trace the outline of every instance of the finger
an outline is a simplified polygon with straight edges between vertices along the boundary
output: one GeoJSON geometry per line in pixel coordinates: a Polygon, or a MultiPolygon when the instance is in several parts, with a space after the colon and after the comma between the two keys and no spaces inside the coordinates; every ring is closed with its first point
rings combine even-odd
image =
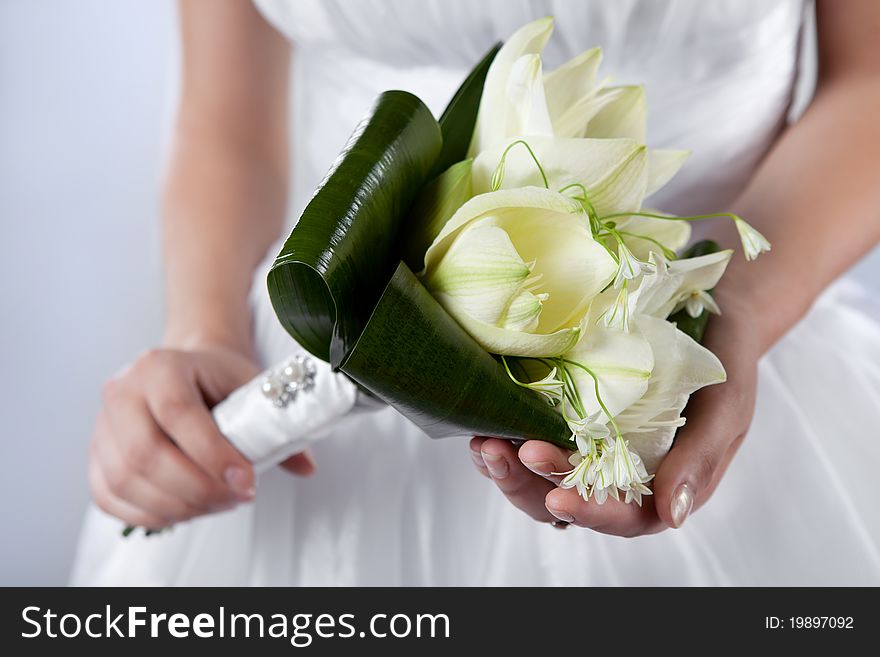
{"type": "Polygon", "coordinates": [[[255,496],[253,467],[221,434],[194,381],[183,378],[182,371],[166,360],[162,366],[151,368],[152,383],[148,386],[146,401],[151,413],[162,430],[169,435],[185,454],[206,473],[217,481],[226,483],[241,499],[248,500],[255,496]]]}
{"type": "Polygon", "coordinates": [[[518,453],[520,461],[531,471],[558,485],[564,477],[559,473],[564,473],[571,469],[568,459],[571,452],[550,443],[538,440],[532,440],[523,444],[518,453]]]}
{"type": "Polygon", "coordinates": [[[310,449],[305,451],[290,457],[280,464],[281,467],[291,473],[300,476],[311,476],[316,471],[316,464],[310,449]]]}
{"type": "Polygon", "coordinates": [[[709,498],[745,435],[741,413],[745,412],[736,399],[736,391],[727,384],[705,389],[696,394],[689,405],[687,424],[678,431],[673,446],[660,465],[654,483],[655,501],[658,515],[668,527],[679,528],[691,513],[709,498]]]}
{"type": "Polygon", "coordinates": [[[544,498],[555,486],[544,478],[532,472],[522,464],[517,455],[517,449],[507,440],[489,438],[482,442],[480,448],[482,456],[492,480],[510,502],[536,520],[544,522],[551,522],[555,520],[544,505],[544,498]]]}
{"type": "Polygon", "coordinates": [[[133,395],[119,394],[99,413],[96,430],[97,435],[106,437],[117,445],[128,468],[147,479],[157,488],[182,500],[203,513],[227,509],[230,503],[240,499],[224,484],[216,481],[190,460],[169,438],[156,423],[142,397],[133,395]]]}
{"type": "Polygon", "coordinates": [[[482,445],[488,438],[476,436],[471,439],[469,447],[472,461],[479,472],[486,478],[491,479],[491,475],[489,473],[482,455],[481,448],[482,445]]]}
{"type": "Polygon", "coordinates": [[[163,528],[168,524],[164,519],[144,511],[118,498],[110,491],[100,465],[97,461],[92,460],[89,467],[89,482],[93,499],[98,507],[103,511],[121,520],[129,526],[136,526],[156,530],[163,528]]]}
{"type": "Polygon", "coordinates": [[[119,447],[114,441],[106,439],[101,427],[102,423],[100,416],[92,453],[101,470],[106,486],[115,497],[164,520],[167,525],[199,515],[202,511],[169,493],[158,488],[133,469],[126,461],[119,447]]]}
{"type": "Polygon", "coordinates": [[[592,498],[585,502],[575,489],[554,488],[545,498],[546,508],[554,517],[578,526],[592,529],[602,533],[625,537],[629,537],[658,532],[666,526],[657,517],[651,497],[644,497],[642,506],[633,503],[629,504],[610,498],[600,505],[592,498]]]}

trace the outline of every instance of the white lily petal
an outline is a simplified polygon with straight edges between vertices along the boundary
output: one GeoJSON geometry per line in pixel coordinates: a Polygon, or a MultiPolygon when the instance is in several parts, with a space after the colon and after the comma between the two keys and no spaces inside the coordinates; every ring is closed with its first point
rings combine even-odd
{"type": "Polygon", "coordinates": [[[502,214],[510,209],[519,210],[531,208],[562,214],[582,214],[582,208],[576,201],[564,195],[536,187],[528,187],[519,189],[504,190],[488,193],[479,193],[460,207],[444,226],[427,251],[425,256],[426,268],[435,267],[461,229],[482,216],[502,214]]]}
{"type": "MultiPolygon", "coordinates": [[[[566,359],[585,365],[599,379],[599,394],[609,413],[613,417],[640,399],[648,388],[654,364],[654,356],[651,346],[637,326],[632,326],[629,333],[607,328],[591,323],[587,335],[573,350],[565,354],[566,359]]],[[[596,394],[595,381],[588,373],[576,366],[569,367],[586,412],[590,414],[601,412],[599,422],[607,422],[608,418],[602,409],[596,394]]]]}
{"type": "Polygon", "coordinates": [[[541,298],[527,290],[521,289],[512,297],[499,322],[502,328],[518,331],[534,332],[538,329],[539,319],[543,305],[541,298]]]}
{"type": "Polygon", "coordinates": [[[437,267],[431,269],[424,278],[424,284],[435,295],[442,294],[454,315],[465,314],[484,322],[495,324],[501,319],[512,299],[531,272],[529,267],[517,252],[507,233],[484,219],[470,225],[458,235],[437,267]]]}
{"type": "Polygon", "coordinates": [[[723,366],[714,354],[663,319],[639,315],[633,320],[650,344],[655,359],[650,384],[643,396],[624,410],[616,417],[616,421],[631,450],[640,456],[648,472],[653,472],[670,447],[677,427],[684,423],[680,416],[690,394],[702,387],[722,382],[727,379],[723,366]]]}
{"type": "Polygon", "coordinates": [[[690,155],[692,151],[682,150],[660,149],[651,149],[648,153],[648,165],[646,196],[650,196],[668,183],[681,168],[690,155]]]}
{"type": "MultiPolygon", "coordinates": [[[[583,331],[581,325],[563,329],[547,334],[529,333],[505,329],[476,320],[465,315],[455,316],[459,324],[488,352],[501,355],[538,358],[558,356],[572,349],[581,338],[583,331]]],[[[436,296],[437,300],[446,308],[447,303],[442,294],[436,296]]]]}
{"type": "MultiPolygon", "coordinates": [[[[558,190],[575,183],[584,185],[595,209],[601,214],[640,210],[647,182],[647,150],[634,140],[527,137],[526,141],[540,163],[552,189],[558,190]]],[[[529,152],[524,147],[514,146],[506,154],[503,183],[503,189],[544,186],[542,176],[529,152]]],[[[475,159],[473,169],[473,190],[476,195],[492,190],[492,179],[505,150],[516,139],[511,139],[482,153],[475,159]]]]}
{"type": "Polygon", "coordinates": [[[612,87],[604,90],[600,93],[613,95],[613,99],[594,116],[587,126],[586,136],[594,138],[630,138],[644,144],[646,140],[646,103],[644,89],[640,86],[626,86],[622,87],[612,87]]]}
{"type": "Polygon", "coordinates": [[[507,93],[509,80],[514,63],[525,54],[540,54],[552,32],[554,24],[552,18],[547,17],[532,22],[519,29],[507,40],[494,59],[488,71],[478,112],[477,122],[469,151],[469,158],[489,147],[505,140],[510,135],[506,134],[507,118],[510,107],[507,93]]]}
{"type": "MultiPolygon", "coordinates": [[[[528,289],[535,294],[550,292],[550,297],[544,300],[537,333],[549,334],[578,325],[590,302],[613,278],[616,267],[614,260],[600,244],[594,240],[579,205],[563,195],[537,187],[488,193],[473,198],[456,213],[426,253],[426,278],[437,268],[460,233],[475,221],[504,229],[521,259],[532,264],[531,273],[538,283],[528,289]]],[[[460,310],[453,301],[449,311],[461,322],[460,310]]]]}
{"type": "Polygon", "coordinates": [[[553,136],[553,127],[545,98],[541,59],[538,54],[526,54],[514,62],[508,82],[507,93],[509,105],[505,135],[553,136]]]}
{"type": "Polygon", "coordinates": [[[602,49],[597,47],[586,51],[568,61],[546,75],[544,80],[544,84],[547,104],[550,115],[554,122],[560,118],[567,110],[578,103],[582,98],[590,96],[595,93],[597,72],[602,60],[602,49]]]}

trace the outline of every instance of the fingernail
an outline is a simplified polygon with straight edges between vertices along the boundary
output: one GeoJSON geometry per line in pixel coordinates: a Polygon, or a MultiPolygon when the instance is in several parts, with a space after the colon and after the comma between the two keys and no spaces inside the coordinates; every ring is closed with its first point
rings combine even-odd
{"type": "Polygon", "coordinates": [[[491,476],[495,479],[502,479],[506,478],[509,472],[509,465],[504,457],[492,454],[482,453],[482,456],[486,466],[491,476]]]}
{"type": "Polygon", "coordinates": [[[547,506],[548,511],[553,515],[559,520],[570,524],[574,522],[574,517],[568,513],[564,511],[558,510],[547,506]]]}
{"type": "Polygon", "coordinates": [[[237,493],[247,499],[252,499],[256,493],[254,485],[251,483],[247,473],[243,468],[236,466],[230,466],[225,470],[224,477],[228,485],[237,493]]]}
{"type": "Polygon", "coordinates": [[[481,452],[472,450],[470,450],[471,457],[475,465],[479,468],[485,468],[486,466],[481,452]]]}
{"type": "Polygon", "coordinates": [[[525,466],[538,475],[545,476],[551,475],[554,471],[554,467],[553,463],[544,461],[546,462],[523,462],[525,466]]]}
{"type": "Polygon", "coordinates": [[[694,497],[693,493],[686,483],[682,483],[676,489],[673,494],[671,502],[671,515],[673,524],[677,529],[684,523],[691,511],[694,503],[694,497]]]}

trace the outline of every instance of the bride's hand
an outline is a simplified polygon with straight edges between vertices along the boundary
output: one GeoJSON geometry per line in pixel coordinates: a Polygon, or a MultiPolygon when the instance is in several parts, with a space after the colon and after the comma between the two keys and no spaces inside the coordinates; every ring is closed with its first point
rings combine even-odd
{"type": "Polygon", "coordinates": [[[655,494],[643,498],[642,508],[610,499],[603,505],[584,501],[574,489],[557,488],[562,478],[551,473],[569,471],[568,452],[543,441],[530,441],[517,448],[506,440],[476,437],[470,443],[473,460],[479,471],[492,480],[513,504],[537,520],[548,522],[560,520],[608,534],[624,536],[637,536],[680,526],[691,512],[707,501],[714,491],[747,431],[754,409],[757,365],[760,349],[747,311],[724,304],[725,315],[711,318],[704,343],[722,360],[729,376],[726,383],[705,388],[694,395],[686,409],[687,424],[678,431],[673,447],[661,464],[652,485],[655,494]]]}
{"type": "MultiPolygon", "coordinates": [[[[231,349],[219,346],[196,350],[159,349],[148,352],[104,385],[102,407],[99,412],[90,447],[89,481],[93,497],[100,508],[131,525],[156,529],[201,515],[231,508],[254,497],[254,474],[251,465],[219,432],[208,408],[257,375],[260,370],[250,359],[231,349]]],[[[309,474],[314,467],[307,454],[300,454],[286,462],[287,469],[299,474],[309,474]]]]}

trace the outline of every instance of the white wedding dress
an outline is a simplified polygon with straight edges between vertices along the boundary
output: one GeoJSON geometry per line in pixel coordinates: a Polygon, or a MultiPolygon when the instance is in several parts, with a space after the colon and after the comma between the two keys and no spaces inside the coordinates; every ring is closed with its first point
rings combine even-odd
{"type": "MultiPolygon", "coordinates": [[[[237,510],[187,523],[159,536],[120,538],[120,521],[90,510],[72,580],[74,584],[139,585],[847,585],[880,584],[880,524],[873,470],[880,460],[880,301],[856,281],[844,277],[822,295],[808,316],[761,361],[757,411],[748,437],[713,498],[679,530],[627,540],[572,528],[562,531],[534,522],[509,504],[471,465],[466,438],[431,441],[391,409],[345,418],[331,436],[314,445],[319,473],[303,480],[276,469],[261,477],[256,502],[237,510]]],[[[291,215],[295,218],[374,97],[385,89],[400,88],[415,92],[438,114],[470,66],[495,42],[536,16],[555,15],[557,28],[546,52],[549,67],[595,44],[605,47],[603,71],[619,82],[645,82],[649,106],[649,138],[652,146],[690,148],[695,153],[680,175],[651,204],[678,213],[724,208],[742,188],[784,123],[797,77],[799,43],[805,8],[800,0],[578,0],[549,2],[518,0],[260,0],[258,6],[295,44],[293,146],[295,176],[291,215]]],[[[274,319],[261,270],[252,288],[255,329],[262,359],[269,365],[291,352],[291,339],[274,319]]]]}

